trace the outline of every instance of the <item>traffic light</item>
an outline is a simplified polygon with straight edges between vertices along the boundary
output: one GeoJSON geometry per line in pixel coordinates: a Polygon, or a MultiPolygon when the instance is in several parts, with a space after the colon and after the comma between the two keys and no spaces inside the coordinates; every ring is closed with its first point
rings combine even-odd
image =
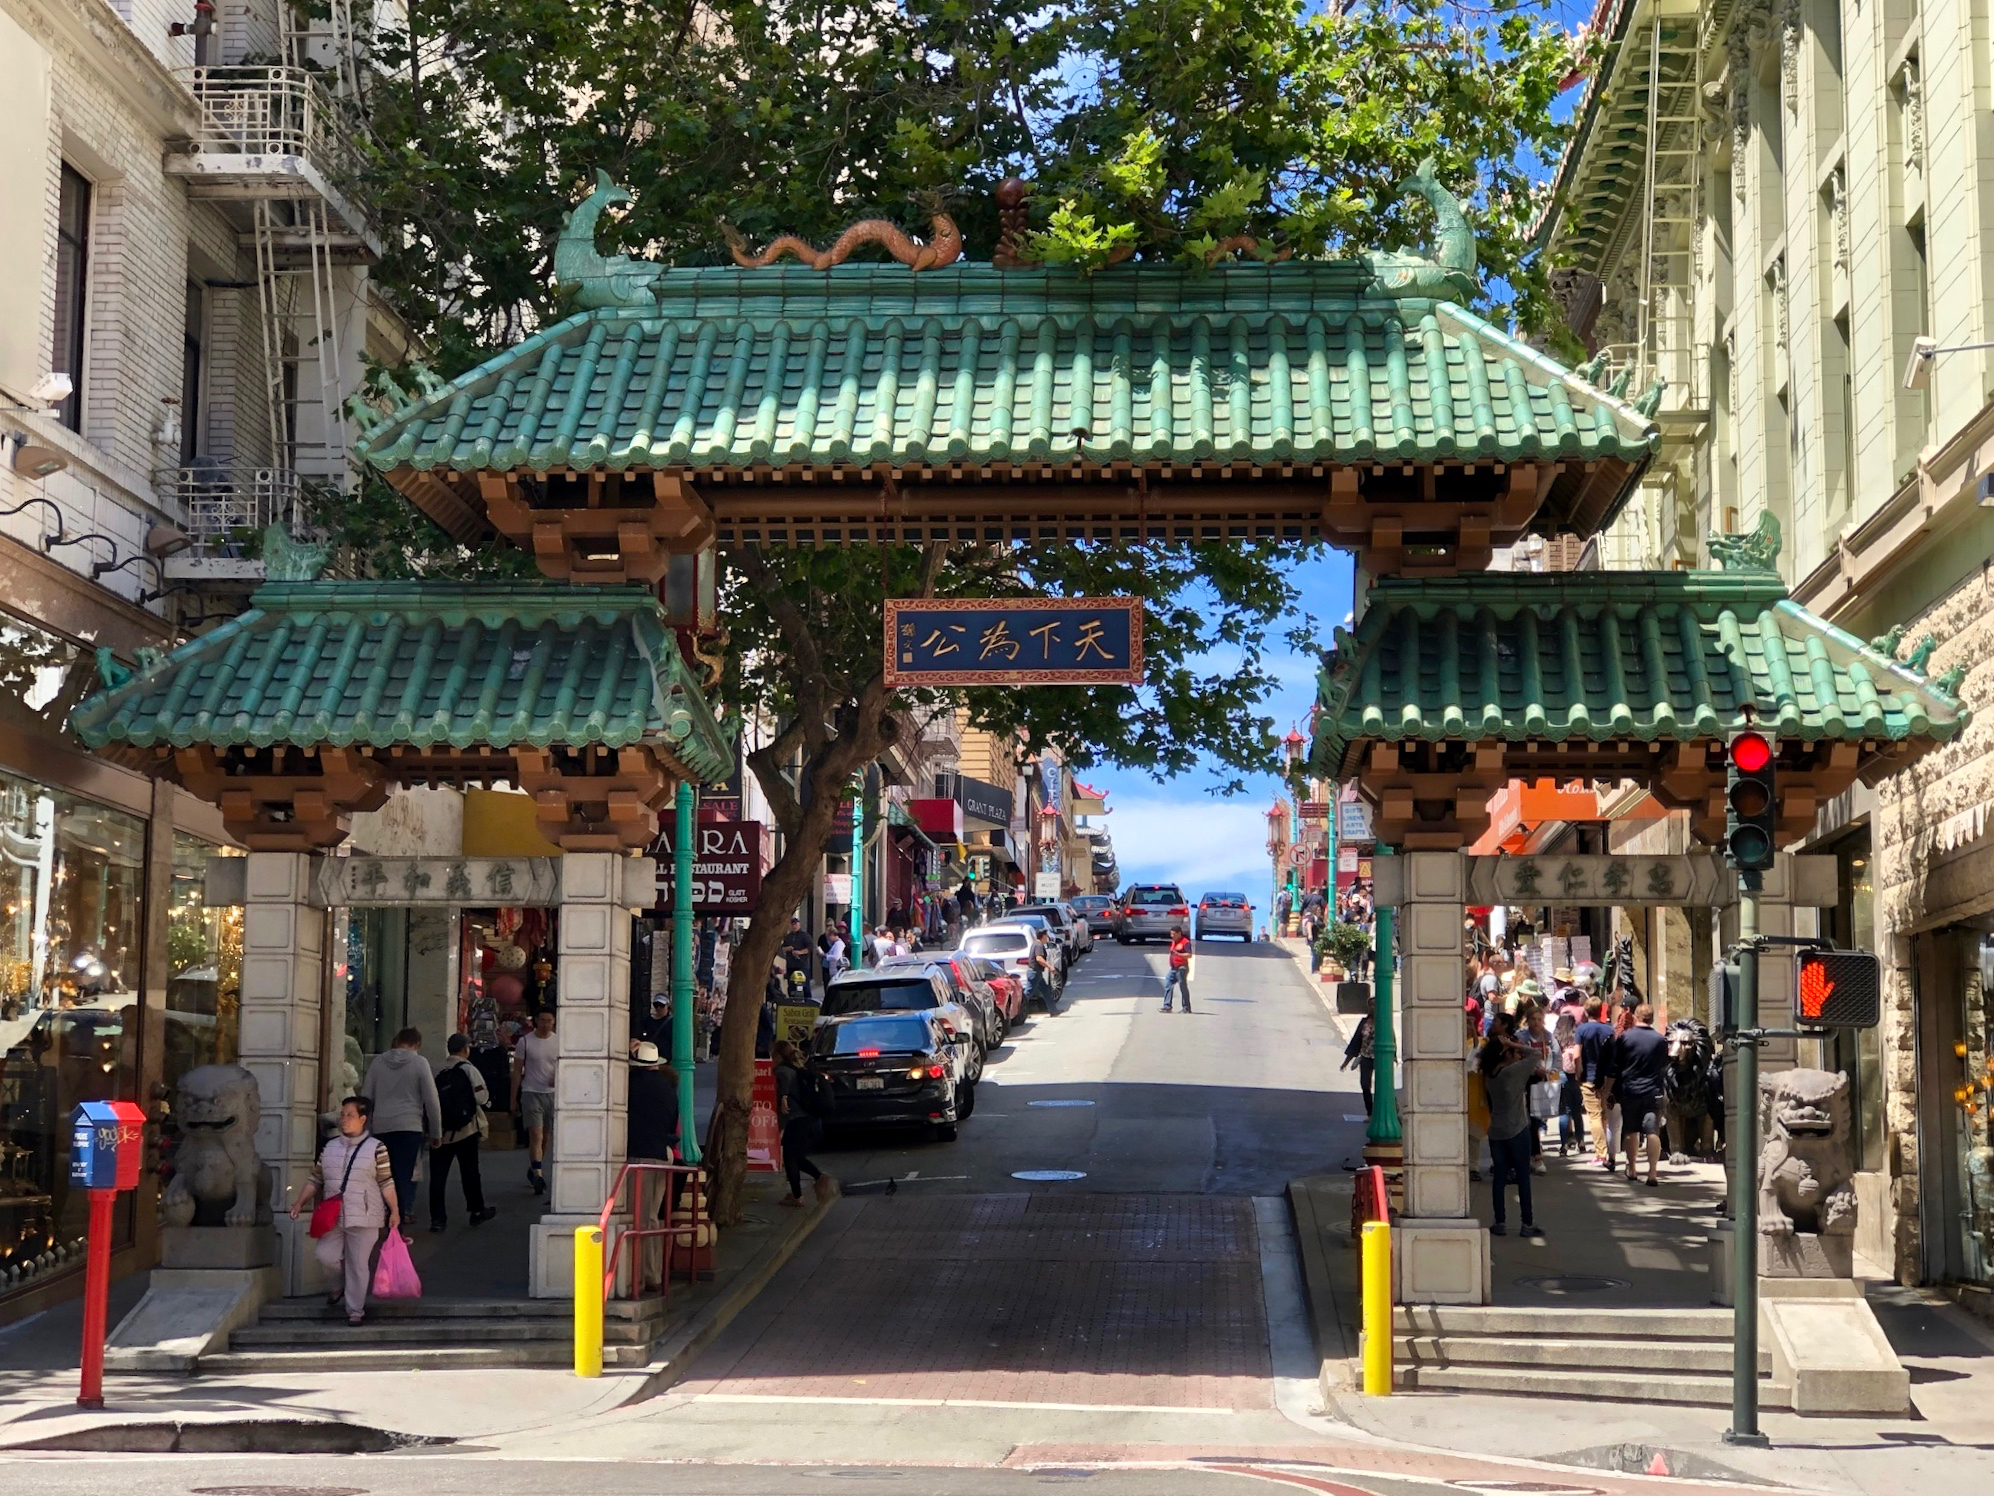
{"type": "Polygon", "coordinates": [[[1773,866],[1777,812],[1775,777],[1775,747],[1771,738],[1754,730],[1732,732],[1727,744],[1726,825],[1726,852],[1734,867],[1742,872],[1760,872],[1773,866]]]}
{"type": "Polygon", "coordinates": [[[1794,973],[1794,1013],[1796,1026],[1808,1028],[1874,1028],[1880,1023],[1880,966],[1878,956],[1868,951],[1812,949],[1796,954],[1794,973]]]}
{"type": "Polygon", "coordinates": [[[1719,960],[1712,965],[1708,980],[1709,1011],[1711,1016],[1711,1027],[1721,1033],[1728,1033],[1737,1027],[1737,1005],[1740,968],[1736,961],[1719,960]]]}

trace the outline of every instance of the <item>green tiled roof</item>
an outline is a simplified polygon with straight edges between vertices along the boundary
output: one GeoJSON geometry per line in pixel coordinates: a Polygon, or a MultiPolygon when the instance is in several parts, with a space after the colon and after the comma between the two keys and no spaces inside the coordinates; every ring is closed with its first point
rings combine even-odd
{"type": "Polygon", "coordinates": [[[708,709],[654,595],[640,587],[574,587],[548,582],[488,583],[273,582],[257,590],[246,613],[164,655],[143,660],[139,673],[87,699],[70,720],[89,747],[343,746],[441,748],[655,744],[704,782],[719,782],[733,771],[732,739],[708,709]]]}
{"type": "Polygon", "coordinates": [[[960,265],[915,275],[897,265],[668,270],[656,279],[657,306],[583,311],[398,410],[357,445],[376,469],[433,472],[672,469],[685,471],[1056,462],[1141,464],[1610,459],[1637,469],[1658,438],[1647,417],[1456,304],[1373,294],[1372,267],[1357,261],[1227,265],[1205,272],[1147,264],[1083,273],[960,265]]]}
{"type": "Polygon", "coordinates": [[[1713,739],[1746,722],[1741,707],[1781,739],[1944,742],[1963,731],[1970,714],[1949,691],[1792,603],[1775,574],[1735,571],[1711,573],[1478,574],[1449,580],[1385,580],[1374,585],[1353,634],[1339,628],[1320,679],[1314,762],[1318,773],[1340,776],[1352,749],[1363,742],[1478,742],[1688,741],[1713,739]]]}

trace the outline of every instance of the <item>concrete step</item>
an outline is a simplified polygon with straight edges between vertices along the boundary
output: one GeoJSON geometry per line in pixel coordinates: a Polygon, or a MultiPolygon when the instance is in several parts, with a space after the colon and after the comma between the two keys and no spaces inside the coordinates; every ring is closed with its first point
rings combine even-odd
{"type": "MultiPolygon", "coordinates": [[[[1560,1371],[1530,1367],[1457,1365],[1453,1366],[1396,1366],[1394,1386],[1405,1390],[1440,1391],[1594,1399],[1623,1402],[1632,1396],[1643,1402],[1722,1407],[1731,1403],[1731,1379],[1726,1375],[1644,1372],[1636,1385],[1606,1370],[1560,1371]]],[[[1764,1407],[1785,1407],[1791,1403],[1785,1391],[1761,1376],[1760,1401],[1764,1407]]]]}
{"type": "MultiPolygon", "coordinates": [[[[369,1305],[370,1316],[388,1318],[467,1319],[486,1321],[501,1318],[571,1318],[572,1302],[564,1299],[470,1299],[424,1298],[410,1301],[378,1301],[369,1305]]],[[[313,1296],[277,1300],[266,1303],[260,1313],[265,1320],[291,1319],[310,1320],[322,1318],[327,1311],[323,1297],[313,1296]]]]}
{"type": "MultiPolygon", "coordinates": [[[[1733,1356],[1730,1343],[1592,1338],[1507,1337],[1463,1335],[1437,1336],[1400,1335],[1394,1340],[1398,1362],[1424,1368],[1496,1366],[1553,1370],[1583,1368],[1587,1373],[1612,1377],[1618,1372],[1643,1373],[1656,1370],[1729,1377],[1733,1356]]],[[[1771,1371],[1771,1352],[1760,1352],[1761,1371],[1771,1371]]]]}
{"type": "Polygon", "coordinates": [[[1398,1332],[1442,1336],[1473,1335],[1512,1337],[1535,1336],[1569,1339],[1592,1337],[1627,1340],[1730,1341],[1734,1321],[1730,1309],[1715,1308],[1651,1309],[1499,1307],[1495,1306],[1412,1305],[1395,1308],[1394,1325],[1398,1332]]]}
{"type": "Polygon", "coordinates": [[[352,1326],[342,1320],[316,1323],[298,1321],[250,1326],[231,1333],[230,1350],[261,1348],[285,1349],[324,1346],[355,1348],[391,1345],[426,1345],[444,1347],[543,1342],[572,1343],[572,1326],[556,1322],[512,1321],[485,1325],[460,1323],[439,1326],[417,1321],[384,1321],[352,1326]]]}
{"type": "MultiPolygon", "coordinates": [[[[320,1347],[291,1351],[268,1349],[236,1351],[201,1357],[198,1369],[202,1374],[285,1373],[316,1375],[325,1373],[385,1370],[441,1370],[536,1366],[564,1366],[572,1364],[572,1345],[558,1342],[526,1342],[521,1344],[447,1347],[413,1346],[343,1349],[320,1347]]],[[[604,1365],[616,1367],[643,1366],[650,1359],[647,1346],[605,1346],[604,1365]]]]}

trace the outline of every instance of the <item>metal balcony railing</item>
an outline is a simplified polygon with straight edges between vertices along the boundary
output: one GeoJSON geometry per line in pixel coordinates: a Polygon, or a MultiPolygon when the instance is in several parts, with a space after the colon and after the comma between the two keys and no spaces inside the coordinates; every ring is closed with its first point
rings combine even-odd
{"type": "Polygon", "coordinates": [[[185,68],[178,73],[200,104],[200,123],[192,139],[196,153],[210,155],[301,157],[337,177],[351,165],[351,149],[340,108],[314,72],[298,67],[237,65],[185,68]]]}
{"type": "Polygon", "coordinates": [[[166,500],[184,512],[193,554],[207,558],[239,558],[249,555],[251,539],[272,524],[283,524],[293,535],[304,539],[308,531],[305,500],[307,480],[295,471],[279,468],[231,469],[216,465],[196,465],[173,470],[168,476],[166,500]]]}

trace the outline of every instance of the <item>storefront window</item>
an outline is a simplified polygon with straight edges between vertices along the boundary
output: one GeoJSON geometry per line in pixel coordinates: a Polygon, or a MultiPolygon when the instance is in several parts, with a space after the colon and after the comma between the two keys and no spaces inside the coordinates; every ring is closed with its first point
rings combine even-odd
{"type": "Polygon", "coordinates": [[[1964,991],[1960,1039],[1954,1042],[1957,1083],[1951,1097],[1955,1131],[1953,1148],[1962,1176],[1958,1185],[1963,1202],[1962,1277],[1984,1283],[1994,1274],[1994,1135],[1990,1135],[1990,1121],[1994,1121],[1994,1052],[1990,1052],[1990,1014],[1980,975],[1975,936],[1953,936],[1964,991]]]}
{"type": "Polygon", "coordinates": [[[94,657],[85,648],[9,615],[0,614],[0,701],[11,710],[25,714],[27,719],[56,732],[65,729],[69,712],[97,686],[94,657]]]}
{"type": "MultiPolygon", "coordinates": [[[[1857,1123],[1858,1167],[1866,1172],[1884,1168],[1885,1146],[1884,1088],[1881,1058],[1881,1035],[1878,1029],[1836,1030],[1823,1043],[1825,1066],[1850,1076],[1853,1114],[1857,1123]]],[[[1838,863],[1838,903],[1826,916],[1824,934],[1844,948],[1875,951],[1874,898],[1871,870],[1871,837],[1866,826],[1839,841],[1830,848],[1838,863]]]]}
{"type": "Polygon", "coordinates": [[[79,1263],[87,1218],[87,1197],[68,1187],[68,1116],[85,1100],[135,1099],[145,822],[12,775],[0,774],[0,1293],[27,1286],[79,1263]]]}
{"type": "Polygon", "coordinates": [[[238,1045],[243,913],[240,907],[208,908],[203,899],[208,857],[231,854],[225,849],[178,831],[173,836],[171,895],[168,923],[167,1015],[162,1076],[170,1088],[188,1071],[204,1064],[232,1063],[238,1058],[238,1045]]]}

